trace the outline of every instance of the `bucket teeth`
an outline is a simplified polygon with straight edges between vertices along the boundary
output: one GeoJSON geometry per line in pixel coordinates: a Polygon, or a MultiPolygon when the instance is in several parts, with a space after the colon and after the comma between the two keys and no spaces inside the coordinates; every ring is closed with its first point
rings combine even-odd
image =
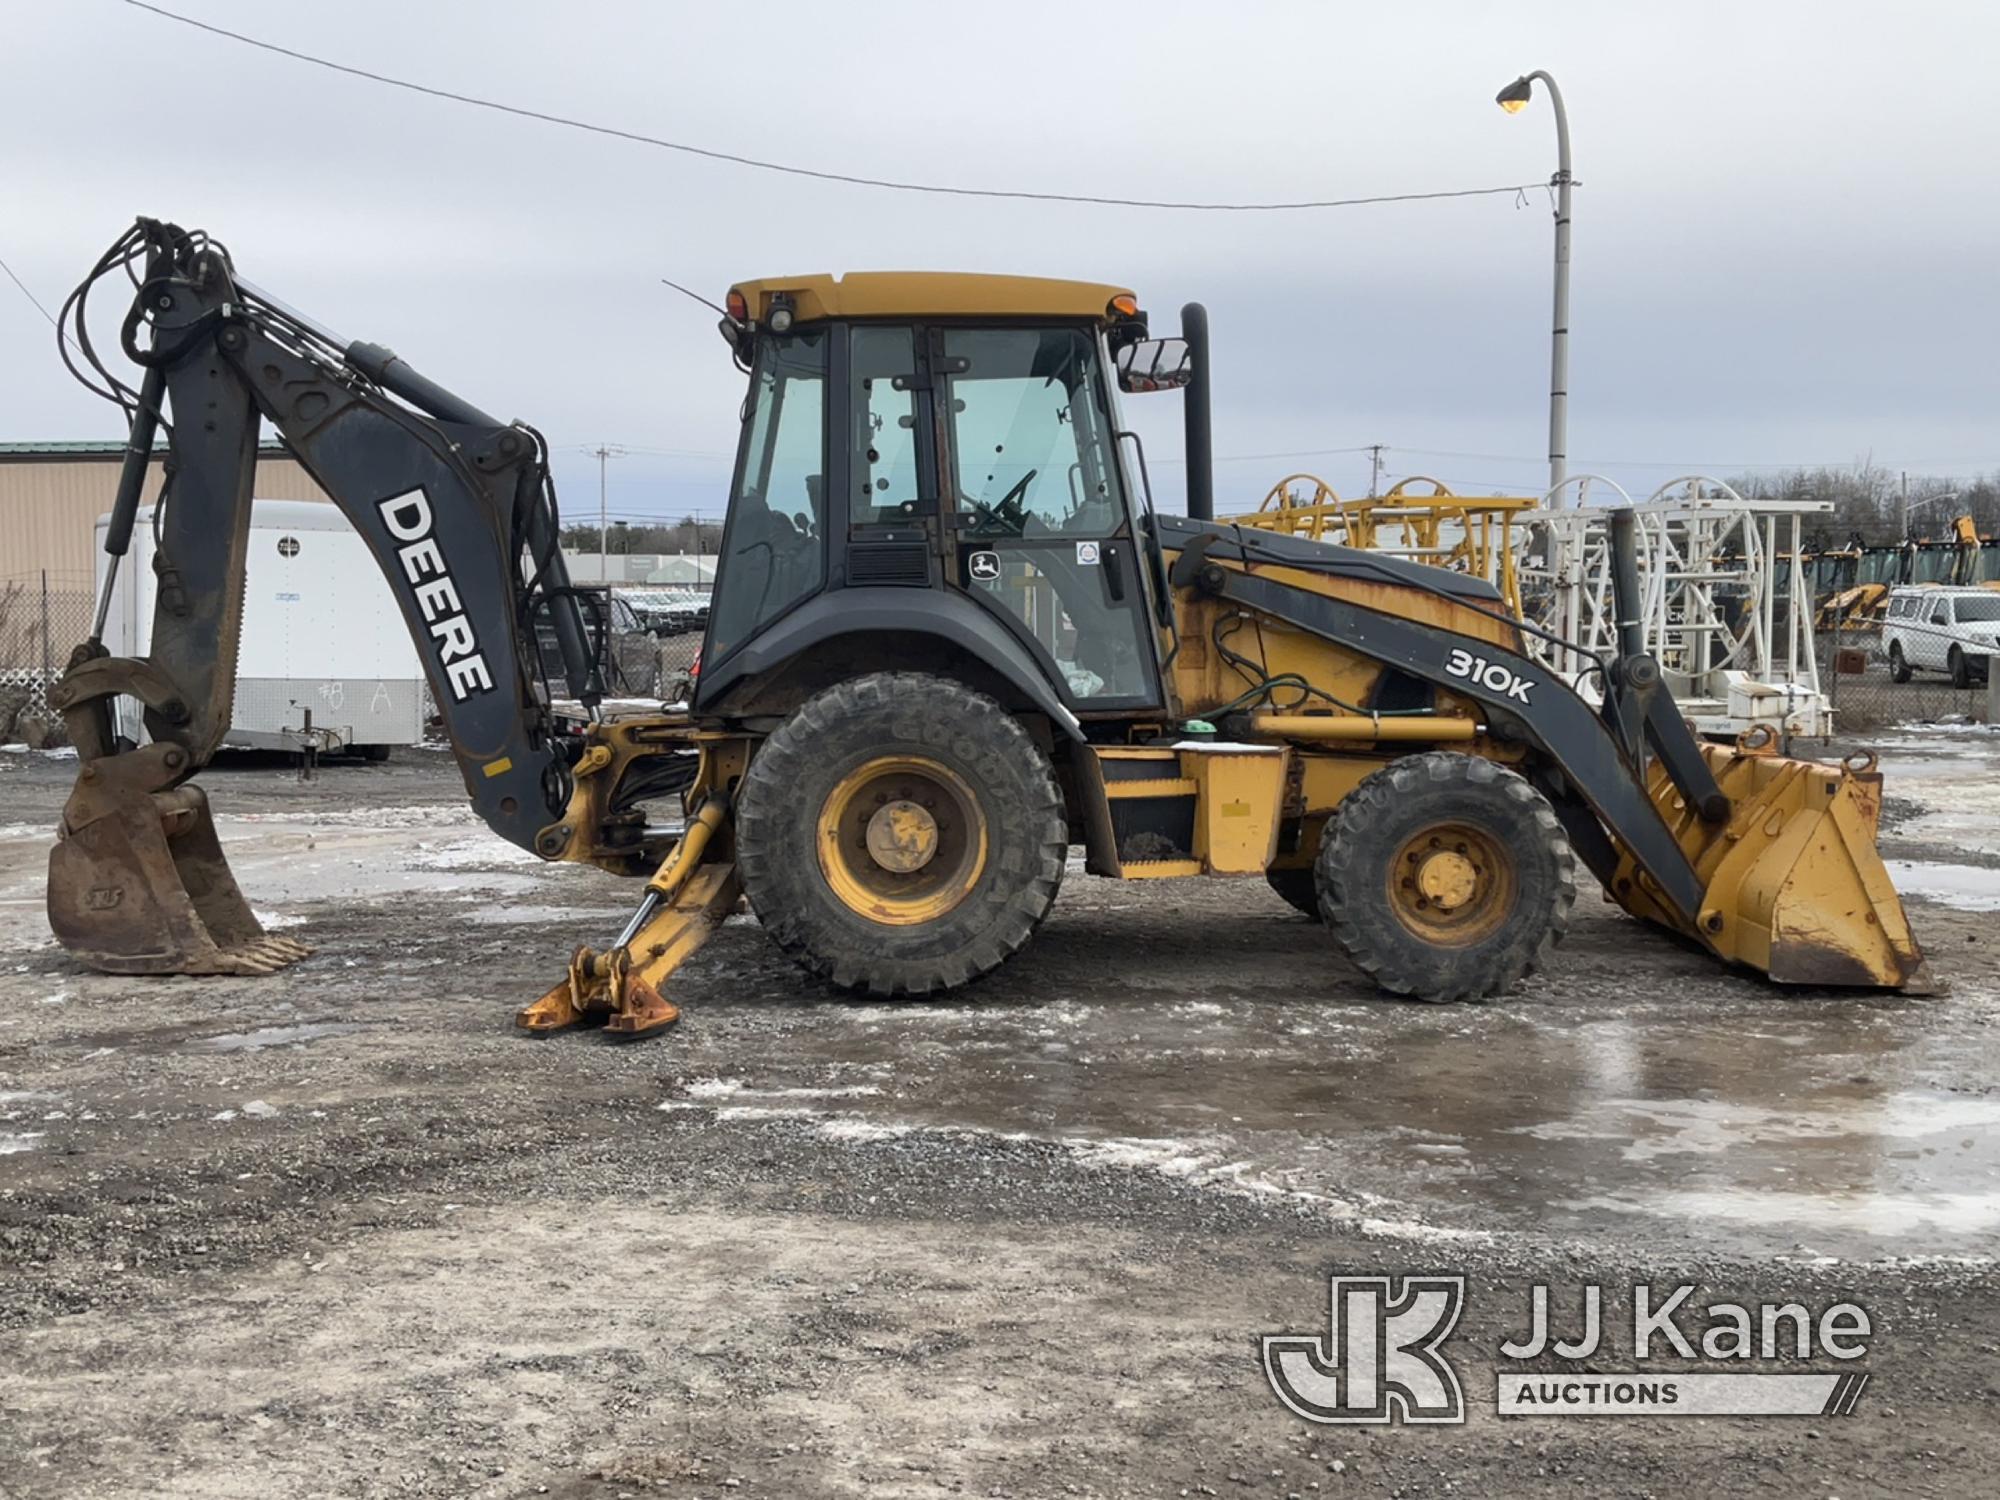
{"type": "Polygon", "coordinates": [[[313,950],[291,939],[267,938],[216,951],[216,972],[254,976],[274,973],[309,956],[313,950]]]}

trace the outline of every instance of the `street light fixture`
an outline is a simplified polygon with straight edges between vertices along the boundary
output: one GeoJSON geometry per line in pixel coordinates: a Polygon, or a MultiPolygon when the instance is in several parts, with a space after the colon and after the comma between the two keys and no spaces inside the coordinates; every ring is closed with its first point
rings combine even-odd
{"type": "Polygon", "coordinates": [[[1558,168],[1550,183],[1556,189],[1554,282],[1549,433],[1550,493],[1562,486],[1566,475],[1567,338],[1568,332],[1572,172],[1570,140],[1564,101],[1551,75],[1539,69],[1514,80],[1496,94],[1496,103],[1509,114],[1519,114],[1532,98],[1534,82],[1540,80],[1546,88],[1554,111],[1558,146],[1558,168]]]}
{"type": "Polygon", "coordinates": [[[1902,505],[1903,533],[1906,540],[1913,534],[1912,522],[1917,512],[1930,506],[1956,501],[1960,498],[1959,492],[1951,492],[1923,498],[1913,501],[1909,499],[1905,488],[1902,505]]]}

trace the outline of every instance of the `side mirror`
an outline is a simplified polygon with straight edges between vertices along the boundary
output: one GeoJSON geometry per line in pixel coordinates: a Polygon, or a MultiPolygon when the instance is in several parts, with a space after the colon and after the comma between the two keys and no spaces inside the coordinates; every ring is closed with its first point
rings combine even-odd
{"type": "Polygon", "coordinates": [[[1185,388],[1193,381],[1193,366],[1188,343],[1182,338],[1147,339],[1119,349],[1115,359],[1120,390],[1129,394],[1144,393],[1185,388]]]}

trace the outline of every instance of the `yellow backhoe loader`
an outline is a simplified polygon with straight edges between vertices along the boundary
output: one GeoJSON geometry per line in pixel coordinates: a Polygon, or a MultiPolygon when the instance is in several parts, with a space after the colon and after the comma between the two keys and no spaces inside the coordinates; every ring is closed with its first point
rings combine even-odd
{"type": "Polygon", "coordinates": [[[109,972],[264,972],[300,954],[262,933],[230,877],[202,794],[190,782],[227,727],[258,425],[268,420],[372,547],[419,644],[474,807],[497,832],[548,859],[588,862],[646,882],[638,909],[608,948],[576,951],[564,979],[517,1017],[531,1033],[597,1020],[617,1036],[649,1035],[675,1019],[667,979],[744,896],[774,943],[832,986],[889,997],[945,992],[991,971],[1022,947],[1054,903],[1073,846],[1102,877],[1265,879],[1385,990],[1434,1001],[1496,994],[1548,959],[1568,924],[1579,857],[1613,901],[1724,959],[1794,984],[1900,987],[1918,980],[1922,958],[1874,844],[1881,778],[1865,764],[1832,767],[1696,742],[1640,647],[1630,512],[1614,520],[1619,651],[1586,663],[1602,693],[1591,703],[1527,649],[1529,631],[1482,578],[1212,519],[1207,324],[1199,305],[1184,307],[1179,338],[1154,338],[1132,293],[1111,285],[979,275],[867,274],[773,278],[733,288],[721,330],[749,382],[720,564],[691,708],[594,722],[580,738],[555,732],[553,674],[585,705],[600,701],[603,620],[564,575],[544,443],[530,427],[493,420],[378,346],[345,341],[247,283],[207,236],[144,219],[109,250],[68,306],[87,360],[132,416],[131,449],[106,545],[122,555],[157,427],[169,424],[167,497],[157,516],[161,600],[146,658],[111,658],[93,636],[57,690],[83,762],[51,862],[49,917],[72,954],[109,972]],[[1120,395],[1168,390],[1185,397],[1188,515],[1154,510],[1141,442],[1119,420],[1120,395]],[[82,311],[95,281],[128,268],[138,289],[121,341],[144,378],[130,388],[91,353],[82,311]],[[118,738],[109,704],[121,694],[143,704],[146,743],[118,738]]]}

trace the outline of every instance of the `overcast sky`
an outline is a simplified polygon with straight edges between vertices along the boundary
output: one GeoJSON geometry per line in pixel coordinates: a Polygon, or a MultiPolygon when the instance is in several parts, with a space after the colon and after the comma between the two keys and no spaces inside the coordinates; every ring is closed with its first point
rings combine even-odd
{"type": "MultiPolygon", "coordinates": [[[[2000,469],[1995,367],[2000,348],[2000,136],[1991,84],[2000,10],[1969,4],[1272,4],[884,3],[676,6],[615,1],[349,0],[333,5],[163,0],[189,15],[352,65],[634,131],[815,168],[956,185],[1174,199],[1315,199],[1546,181],[1555,159],[1547,101],[1509,118],[1492,94],[1522,70],[1554,72],[1570,105],[1577,173],[1571,392],[1571,466],[1607,472],[1640,495],[1679,472],[1855,461],[1944,474],[2000,469]]],[[[243,275],[350,337],[378,340],[485,409],[535,422],[555,444],[567,515],[595,519],[599,441],[626,448],[608,467],[614,517],[720,510],[742,387],[708,312],[658,284],[664,274],[717,298],[730,282],[762,274],[904,268],[1011,271],[1127,283],[1166,330],[1185,300],[1209,305],[1217,348],[1216,436],[1222,509],[1247,508],[1294,468],[1364,493],[1368,456],[1238,457],[1386,444],[1389,474],[1436,474],[1460,491],[1533,489],[1545,468],[1551,231],[1548,193],[1282,214],[1207,214],[921,196],[775,175],[428,99],[245,48],[109,0],[10,1],[0,116],[0,254],[50,311],[133,214],[207,228],[230,245],[243,275]]],[[[117,414],[69,382],[40,313],[0,281],[0,439],[122,437],[117,414]]],[[[1126,403],[1171,493],[1179,400],[1165,396],[1126,403]]]]}

